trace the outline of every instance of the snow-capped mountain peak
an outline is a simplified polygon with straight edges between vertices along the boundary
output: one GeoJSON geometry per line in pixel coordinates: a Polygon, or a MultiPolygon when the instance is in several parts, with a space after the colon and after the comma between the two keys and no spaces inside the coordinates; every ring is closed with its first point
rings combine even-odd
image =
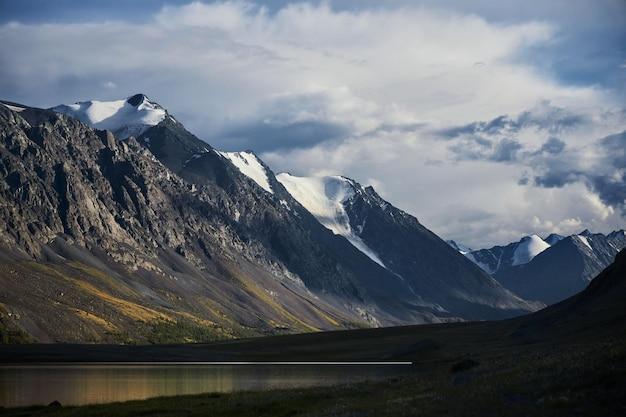
{"type": "Polygon", "coordinates": [[[538,236],[533,234],[534,235],[527,236],[521,239],[514,251],[512,265],[514,266],[524,264],[529,262],[540,253],[551,246],[551,245],[538,236]]]}
{"type": "Polygon", "coordinates": [[[474,250],[464,247],[453,242],[449,244],[489,274],[494,274],[504,268],[515,266],[523,265],[528,263],[539,254],[561,240],[564,237],[554,234],[544,240],[535,234],[523,237],[520,241],[510,243],[504,246],[495,246],[491,248],[474,250]]]}
{"type": "Polygon", "coordinates": [[[254,153],[250,151],[234,152],[226,152],[218,151],[218,153],[229,160],[245,175],[250,178],[266,191],[273,194],[273,191],[269,182],[267,171],[263,164],[254,153]]]}
{"type": "Polygon", "coordinates": [[[157,103],[149,100],[144,94],[136,94],[125,99],[110,101],[101,101],[95,100],[79,102],[68,105],[60,105],[52,108],[51,110],[71,116],[95,128],[113,132],[120,139],[125,139],[131,136],[137,137],[149,128],[158,124],[168,116],[166,110],[157,103]]]}
{"type": "Polygon", "coordinates": [[[344,236],[351,244],[383,267],[384,265],[377,255],[370,249],[350,226],[350,220],[346,212],[344,204],[356,193],[354,182],[348,178],[341,176],[311,177],[299,177],[286,173],[280,173],[275,177],[299,203],[303,206],[323,225],[336,234],[344,236]]]}

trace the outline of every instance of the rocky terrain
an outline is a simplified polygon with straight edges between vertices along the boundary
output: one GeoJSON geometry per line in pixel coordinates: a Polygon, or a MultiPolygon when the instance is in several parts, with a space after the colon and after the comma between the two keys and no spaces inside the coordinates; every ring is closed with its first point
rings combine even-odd
{"type": "MultiPolygon", "coordinates": [[[[362,223],[365,215],[373,220],[359,232],[363,241],[382,254],[384,265],[377,263],[342,236],[327,228],[288,192],[264,163],[269,191],[247,175],[233,161],[193,135],[161,107],[139,94],[114,107],[124,116],[101,114],[101,106],[89,114],[91,119],[9,103],[0,106],[0,322],[3,338],[12,341],[150,342],[200,341],[268,334],[510,316],[537,308],[507,291],[417,222],[414,218],[386,204],[372,191],[363,190],[368,199],[350,202],[351,221],[362,223]],[[78,120],[131,120],[132,125],[106,127],[130,136],[121,140],[108,131],[95,129],[78,120]],[[409,250],[395,254],[402,242],[383,253],[379,241],[406,240],[409,250]],[[401,219],[392,223],[389,213],[401,219]],[[421,237],[411,237],[417,229],[421,237]]],[[[77,106],[88,112],[92,105],[77,106]]]]}

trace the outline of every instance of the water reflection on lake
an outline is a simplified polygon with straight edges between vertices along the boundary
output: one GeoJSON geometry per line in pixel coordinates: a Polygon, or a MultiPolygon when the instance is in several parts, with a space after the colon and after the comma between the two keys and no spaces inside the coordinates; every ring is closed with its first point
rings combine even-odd
{"type": "Polygon", "coordinates": [[[339,384],[378,379],[406,374],[411,371],[411,367],[404,365],[247,365],[208,365],[170,364],[166,365],[146,364],[137,365],[121,364],[67,364],[47,365],[22,365],[0,366],[0,406],[10,407],[46,404],[56,400],[65,405],[78,405],[144,399],[152,397],[217,392],[228,392],[246,390],[265,390],[279,388],[304,387],[339,384]]]}

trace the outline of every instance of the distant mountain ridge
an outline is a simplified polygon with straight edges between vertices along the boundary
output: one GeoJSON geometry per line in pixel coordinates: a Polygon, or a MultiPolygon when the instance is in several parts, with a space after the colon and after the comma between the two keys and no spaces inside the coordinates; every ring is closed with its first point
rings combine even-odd
{"type": "MultiPolygon", "coordinates": [[[[463,253],[466,257],[475,263],[488,273],[493,274],[497,273],[499,270],[527,263],[531,261],[534,257],[546,249],[550,247],[549,243],[536,235],[530,235],[522,238],[520,241],[511,243],[504,246],[495,246],[488,249],[473,250],[469,248],[465,247],[463,253]]],[[[457,246],[456,242],[452,242],[457,246]]]]}
{"type": "Polygon", "coordinates": [[[543,239],[535,235],[524,237],[519,241],[503,246],[495,246],[489,249],[469,250],[463,254],[497,279],[502,285],[524,298],[541,301],[550,304],[560,301],[582,290],[601,271],[613,261],[617,253],[626,247],[626,231],[618,230],[605,235],[585,230],[578,234],[567,236],[552,234],[543,239]]]}

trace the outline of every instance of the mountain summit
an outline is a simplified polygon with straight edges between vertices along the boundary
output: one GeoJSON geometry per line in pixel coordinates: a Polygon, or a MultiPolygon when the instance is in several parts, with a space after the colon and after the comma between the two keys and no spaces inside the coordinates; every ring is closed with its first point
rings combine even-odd
{"type": "Polygon", "coordinates": [[[95,128],[110,131],[119,139],[125,139],[131,136],[137,137],[150,127],[159,124],[168,116],[166,111],[157,103],[149,100],[145,94],[136,94],[124,100],[106,101],[91,100],[68,105],[60,105],[50,109],[56,112],[67,114],[95,128]]]}

